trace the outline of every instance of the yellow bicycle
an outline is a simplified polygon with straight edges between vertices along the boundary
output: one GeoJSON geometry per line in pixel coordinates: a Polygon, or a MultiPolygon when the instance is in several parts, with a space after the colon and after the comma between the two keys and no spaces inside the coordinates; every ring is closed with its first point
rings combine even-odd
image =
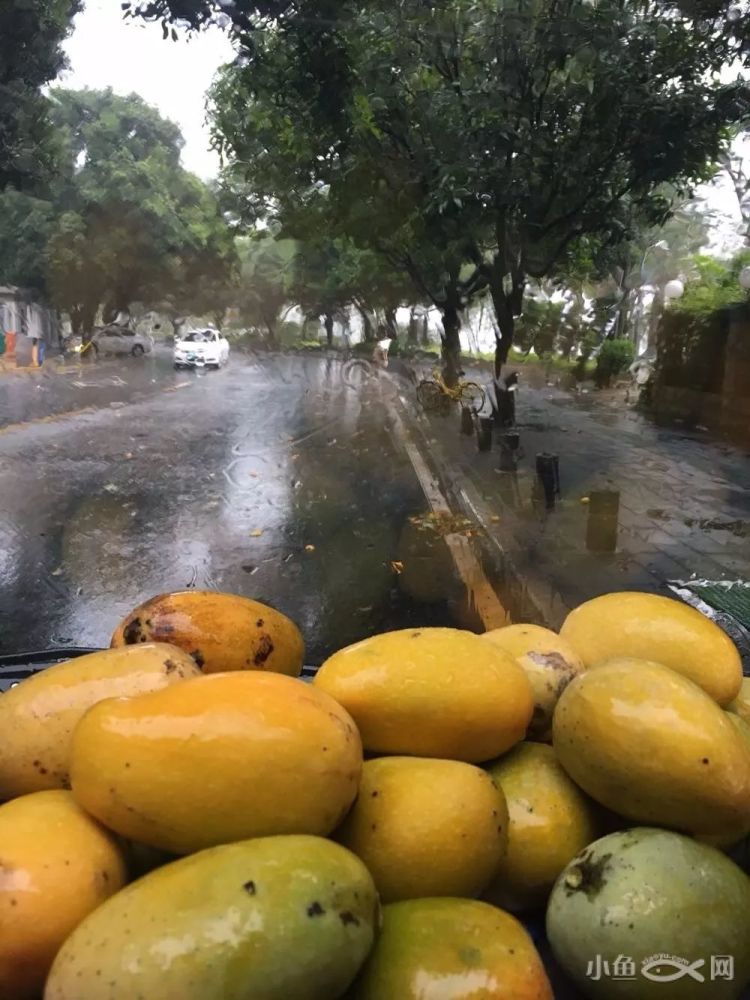
{"type": "Polygon", "coordinates": [[[445,411],[451,402],[456,402],[468,407],[475,412],[482,410],[485,404],[486,396],[484,389],[475,382],[459,380],[455,387],[447,386],[440,369],[433,370],[432,378],[422,380],[418,385],[416,391],[418,403],[428,412],[436,412],[445,411]]]}

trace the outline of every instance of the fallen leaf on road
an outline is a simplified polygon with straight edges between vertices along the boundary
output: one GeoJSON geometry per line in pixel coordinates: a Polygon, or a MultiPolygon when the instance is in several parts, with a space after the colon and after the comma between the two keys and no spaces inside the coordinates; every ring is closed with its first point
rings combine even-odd
{"type": "Polygon", "coordinates": [[[104,486],[104,490],[110,493],[118,493],[118,488],[114,483],[109,483],[104,486]]]}
{"type": "Polygon", "coordinates": [[[587,496],[585,496],[580,498],[580,503],[585,505],[590,503],[590,498],[587,496]]]}
{"type": "Polygon", "coordinates": [[[489,519],[493,522],[498,522],[501,520],[500,516],[496,515],[492,515],[489,519]]]}
{"type": "Polygon", "coordinates": [[[397,561],[391,561],[391,568],[395,573],[400,575],[403,572],[404,566],[403,562],[397,561]]]}
{"type": "Polygon", "coordinates": [[[305,551],[310,552],[316,551],[315,550],[315,546],[311,544],[307,544],[306,546],[305,544],[305,551]]]}
{"type": "Polygon", "coordinates": [[[255,538],[260,537],[264,534],[262,529],[255,529],[250,532],[250,537],[254,537],[255,538]]]}

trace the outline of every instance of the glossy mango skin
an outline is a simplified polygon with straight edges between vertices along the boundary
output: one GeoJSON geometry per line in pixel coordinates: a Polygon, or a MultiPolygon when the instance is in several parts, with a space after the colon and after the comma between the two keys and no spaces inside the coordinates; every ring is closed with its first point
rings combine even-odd
{"type": "Polygon", "coordinates": [[[81,806],[121,835],[179,855],[247,837],[292,833],[328,834],[340,823],[356,795],[362,764],[361,743],[355,725],[345,711],[324,693],[299,680],[272,673],[238,672],[203,676],[151,694],[99,703],[86,714],[74,733],[71,773],[72,789],[81,806]]]}
{"type": "Polygon", "coordinates": [[[560,633],[579,653],[587,668],[596,667],[613,658],[626,657],[659,662],[692,680],[723,707],[737,697],[742,680],[742,667],[739,654],[733,642],[720,627],[696,610],[680,601],[648,593],[623,592],[606,594],[588,601],[571,612],[565,620],[560,633]]]}
{"type": "Polygon", "coordinates": [[[400,754],[451,759],[475,763],[495,758],[523,738],[533,712],[532,689],[524,671],[509,654],[470,632],[447,628],[422,628],[383,633],[338,651],[324,663],[314,679],[314,686],[329,693],[352,715],[360,731],[365,749],[371,753],[400,754]]]}
{"type": "Polygon", "coordinates": [[[47,974],[58,948],[79,923],[100,904],[124,885],[126,876],[124,860],[114,838],[76,805],[70,792],[62,790],[48,790],[17,798],[0,807],[0,1000],[35,1000],[40,994],[47,974]]]}
{"type": "Polygon", "coordinates": [[[257,839],[216,847],[166,865],[129,886],[94,913],[68,939],[57,956],[44,993],[45,1000],[259,1000],[337,1000],[348,987],[371,948],[379,915],[377,896],[370,875],[358,859],[342,847],[318,837],[286,836],[257,839]]]}
{"type": "MultiPolygon", "coordinates": [[[[750,978],[750,879],[721,852],[677,833],[655,828],[634,828],[602,838],[588,847],[567,866],[554,887],[547,911],[547,936],[556,958],[587,998],[603,1000],[738,1000],[750,978]],[[703,983],[685,974],[672,981],[651,981],[639,972],[644,962],[659,954],[681,957],[691,963],[702,960],[703,983]],[[616,982],[604,975],[597,981],[586,973],[593,956],[599,955],[612,968],[619,955],[633,958],[637,972],[634,980],[616,982]],[[711,955],[730,955],[735,959],[733,980],[711,979],[711,955]]],[[[675,969],[662,967],[663,977],[675,969]]]]}
{"type": "Polygon", "coordinates": [[[551,630],[537,625],[519,623],[492,630],[484,634],[483,638],[497,645],[513,656],[526,673],[532,687],[534,698],[534,713],[528,731],[528,738],[548,742],[551,738],[552,715],[556,704],[563,690],[584,668],[583,662],[571,644],[551,630]]]}
{"type": "Polygon", "coordinates": [[[149,643],[141,646],[97,652],[53,666],[22,681],[0,697],[0,731],[4,735],[0,744],[0,801],[16,796],[46,789],[69,787],[69,759],[73,730],[88,708],[106,698],[129,696],[165,687],[200,674],[192,659],[180,649],[163,643],[149,643]]]}
{"type": "Polygon", "coordinates": [[[119,624],[112,637],[111,646],[116,647],[151,641],[169,642],[185,650],[205,673],[247,670],[268,671],[299,677],[304,661],[304,643],[300,631],[291,620],[271,607],[245,597],[217,592],[192,590],[155,596],[137,607],[119,624]]]}
{"type": "Polygon", "coordinates": [[[489,882],[496,872],[506,849],[508,814],[503,795],[481,769],[466,763],[447,760],[401,757],[388,757],[365,761],[357,800],[336,836],[337,840],[360,857],[371,873],[383,902],[429,896],[476,896],[489,882]]]}
{"type": "Polygon", "coordinates": [[[541,960],[528,934],[514,917],[488,904],[473,900],[449,898],[426,898],[388,904],[383,909],[383,927],[375,947],[346,1000],[499,1000],[555,1000],[541,960]]]}
{"type": "Polygon", "coordinates": [[[744,676],[740,690],[736,698],[727,705],[727,710],[738,716],[749,724],[750,722],[750,678],[744,676]]]}
{"type": "Polygon", "coordinates": [[[542,743],[523,742],[497,761],[486,765],[487,771],[504,794],[509,812],[508,847],[496,877],[482,897],[502,908],[520,912],[542,906],[561,871],[576,854],[601,834],[601,824],[595,804],[578,788],[563,769],[551,747],[542,743]]]}
{"type": "Polygon", "coordinates": [[[622,658],[586,672],[573,681],[560,698],[553,720],[553,743],[558,759],[575,782],[593,798],[612,811],[642,824],[653,823],[692,833],[719,833],[745,824],[750,818],[750,753],[742,737],[725,712],[695,684],[661,664],[622,658]]]}

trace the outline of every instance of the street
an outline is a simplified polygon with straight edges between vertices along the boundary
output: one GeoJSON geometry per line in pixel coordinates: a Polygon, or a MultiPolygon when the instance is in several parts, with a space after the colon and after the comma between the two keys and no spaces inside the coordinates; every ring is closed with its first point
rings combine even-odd
{"type": "Polygon", "coordinates": [[[314,664],[339,647],[380,630],[423,624],[475,624],[462,609],[462,588],[444,540],[420,524],[429,506],[409,455],[393,437],[387,388],[379,385],[356,392],[342,383],[340,362],[308,356],[255,358],[236,352],[222,372],[172,371],[170,354],[163,350],[153,357],[47,369],[5,377],[0,386],[0,487],[5,505],[0,535],[0,646],[3,652],[66,645],[106,645],[117,620],[142,600],[159,592],[189,588],[212,588],[252,596],[289,614],[300,625],[308,644],[307,661],[314,664]]]}

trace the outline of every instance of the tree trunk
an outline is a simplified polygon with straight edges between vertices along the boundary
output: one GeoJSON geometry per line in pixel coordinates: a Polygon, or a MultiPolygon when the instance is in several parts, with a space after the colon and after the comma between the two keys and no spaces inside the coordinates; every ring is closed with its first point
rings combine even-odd
{"type": "Polygon", "coordinates": [[[429,319],[427,315],[425,315],[422,320],[421,337],[421,343],[424,348],[428,347],[430,342],[429,337],[429,319]]]}
{"type": "Polygon", "coordinates": [[[327,345],[329,348],[333,346],[333,335],[334,321],[333,317],[330,313],[326,313],[324,317],[324,326],[326,334],[327,345]]]}
{"type": "Polygon", "coordinates": [[[442,356],[444,364],[444,378],[447,386],[455,386],[458,380],[458,373],[460,369],[460,334],[461,322],[457,307],[453,304],[446,304],[441,308],[443,328],[443,333],[441,337],[442,347],[442,356]]]}
{"type": "Polygon", "coordinates": [[[360,305],[355,303],[355,307],[360,315],[363,325],[363,338],[366,343],[373,343],[375,340],[374,332],[372,322],[370,317],[366,310],[360,305]]]}
{"type": "Polygon", "coordinates": [[[521,314],[525,282],[520,279],[509,294],[506,294],[501,276],[495,275],[490,282],[490,292],[496,319],[496,340],[494,366],[496,379],[500,378],[503,366],[507,361],[513,343],[515,330],[515,317],[521,314]]]}
{"type": "Polygon", "coordinates": [[[409,324],[408,325],[407,340],[408,344],[413,347],[418,344],[418,321],[415,310],[413,307],[410,312],[409,324]]]}
{"type": "Polygon", "coordinates": [[[396,341],[398,340],[398,329],[396,309],[390,308],[386,308],[384,311],[385,323],[389,336],[396,341]]]}
{"type": "Polygon", "coordinates": [[[648,323],[647,334],[646,352],[650,355],[656,353],[659,326],[664,312],[664,289],[660,286],[656,290],[651,306],[648,323]]]}

